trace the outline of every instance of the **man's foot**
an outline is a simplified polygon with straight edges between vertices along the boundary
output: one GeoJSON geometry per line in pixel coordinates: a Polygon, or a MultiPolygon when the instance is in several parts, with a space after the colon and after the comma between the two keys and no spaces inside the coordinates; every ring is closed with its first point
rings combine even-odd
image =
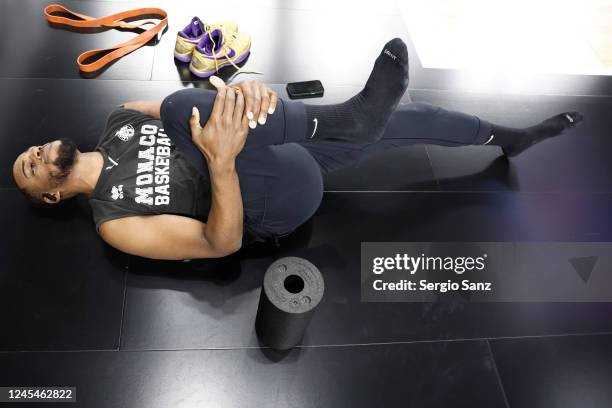
{"type": "Polygon", "coordinates": [[[369,143],[379,140],[390,116],[396,107],[408,86],[408,54],[406,45],[401,39],[396,38],[386,43],[376,61],[374,67],[364,88],[361,92],[344,103],[332,105],[306,105],[306,109],[308,124],[308,137],[316,139],[331,139],[347,141],[358,143],[369,143]]]}
{"type": "Polygon", "coordinates": [[[511,157],[518,155],[528,148],[542,141],[559,135],[567,129],[574,127],[583,120],[582,114],[578,112],[566,112],[557,115],[545,120],[539,124],[525,129],[516,129],[493,125],[493,130],[490,138],[486,144],[499,145],[506,156],[511,157]]]}

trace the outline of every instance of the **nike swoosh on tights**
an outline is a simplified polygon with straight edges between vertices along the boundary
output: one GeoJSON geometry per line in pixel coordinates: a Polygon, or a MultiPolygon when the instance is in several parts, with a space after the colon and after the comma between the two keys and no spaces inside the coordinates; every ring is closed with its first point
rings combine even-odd
{"type": "Polygon", "coordinates": [[[492,141],[494,137],[493,133],[488,140],[483,144],[486,145],[492,141]]]}
{"type": "Polygon", "coordinates": [[[312,133],[310,137],[311,140],[314,136],[317,130],[318,124],[318,119],[316,118],[313,119],[314,124],[314,128],[312,133]]]}

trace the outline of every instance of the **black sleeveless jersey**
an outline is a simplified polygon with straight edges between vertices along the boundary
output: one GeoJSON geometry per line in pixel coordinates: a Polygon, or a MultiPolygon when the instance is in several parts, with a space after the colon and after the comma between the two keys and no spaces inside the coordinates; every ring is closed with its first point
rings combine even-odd
{"type": "Polygon", "coordinates": [[[186,216],[206,221],[210,209],[211,199],[210,183],[183,156],[164,132],[162,121],[158,120],[134,110],[126,109],[118,109],[109,116],[106,127],[96,148],[104,156],[104,162],[99,179],[89,198],[97,231],[103,222],[122,217],[146,215],[171,214],[186,216]]]}

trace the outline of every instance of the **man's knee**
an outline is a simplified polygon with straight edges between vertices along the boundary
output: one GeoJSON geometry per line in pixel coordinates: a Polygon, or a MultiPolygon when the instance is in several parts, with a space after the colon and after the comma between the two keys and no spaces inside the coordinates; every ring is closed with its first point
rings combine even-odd
{"type": "Polygon", "coordinates": [[[190,88],[177,91],[167,96],[162,102],[160,110],[161,118],[166,128],[171,128],[176,126],[183,127],[188,127],[188,123],[192,110],[194,106],[199,107],[201,122],[205,123],[208,119],[215,96],[215,92],[196,88],[190,88]]]}
{"type": "Polygon", "coordinates": [[[298,217],[300,220],[300,224],[306,221],[313,216],[322,201],[324,188],[321,172],[316,164],[314,164],[308,167],[307,173],[303,174],[300,180],[296,180],[297,184],[303,186],[300,190],[300,197],[296,197],[302,204],[302,210],[298,217]]]}
{"type": "Polygon", "coordinates": [[[290,162],[285,164],[283,171],[289,176],[285,178],[285,188],[292,192],[284,197],[285,205],[291,206],[294,210],[294,219],[296,223],[295,227],[299,226],[310,218],[317,210],[322,200],[324,189],[322,175],[319,166],[307,150],[301,146],[296,144],[290,144],[295,151],[291,158],[290,162]]]}

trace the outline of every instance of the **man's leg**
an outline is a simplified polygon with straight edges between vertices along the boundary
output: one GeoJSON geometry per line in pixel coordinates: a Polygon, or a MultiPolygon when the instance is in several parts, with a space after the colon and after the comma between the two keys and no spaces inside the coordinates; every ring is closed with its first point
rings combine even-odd
{"type": "MultiPolygon", "coordinates": [[[[329,105],[305,105],[299,102],[279,100],[279,107],[273,115],[269,115],[266,124],[250,131],[244,150],[248,150],[268,146],[300,141],[308,139],[321,140],[332,139],[363,143],[376,141],[380,138],[391,115],[408,86],[408,54],[406,46],[401,39],[397,38],[386,43],[377,58],[371,73],[362,91],[344,103],[329,105]]],[[[204,172],[206,168],[205,160],[191,141],[189,126],[189,119],[194,105],[200,111],[201,125],[204,126],[210,116],[216,92],[198,89],[184,89],[170,95],[163,100],[160,111],[165,130],[178,149],[191,162],[204,172]]]]}
{"type": "MultiPolygon", "coordinates": [[[[251,234],[260,238],[273,238],[287,234],[310,218],[318,207],[323,195],[322,173],[354,163],[375,152],[416,143],[432,143],[452,146],[479,143],[487,138],[491,131],[491,125],[472,115],[449,111],[431,105],[414,103],[402,105],[392,114],[381,140],[375,143],[363,144],[334,140],[305,139],[294,143],[278,144],[246,149],[238,155],[236,165],[242,192],[245,217],[245,225],[251,234]]],[[[284,117],[289,129],[299,128],[304,118],[290,114],[284,117]]]]}
{"type": "MultiPolygon", "coordinates": [[[[205,125],[210,116],[216,95],[216,91],[191,88],[177,91],[165,98],[161,105],[160,111],[165,131],[179,151],[199,170],[204,172],[208,176],[206,163],[203,155],[192,142],[189,122],[193,106],[197,107],[200,113],[201,126],[205,125]]],[[[273,115],[269,115],[265,125],[261,125],[254,129],[250,129],[244,151],[267,146],[281,144],[306,139],[306,114],[303,103],[298,102],[279,100],[277,108],[273,115]],[[292,118],[289,124],[287,118],[292,118]]]]}
{"type": "Polygon", "coordinates": [[[239,177],[244,211],[244,223],[247,230],[251,235],[261,239],[273,239],[288,234],[309,219],[319,206],[323,195],[323,184],[321,170],[312,155],[303,147],[295,143],[288,143],[279,145],[264,146],[257,149],[244,150],[237,156],[236,169],[239,177]]]}
{"type": "Polygon", "coordinates": [[[375,63],[363,90],[343,103],[328,105],[305,105],[308,127],[308,138],[321,140],[328,139],[357,143],[370,143],[380,139],[391,116],[408,87],[408,52],[405,44],[400,38],[395,38],[384,45],[375,63]]]}
{"type": "Polygon", "coordinates": [[[506,128],[492,124],[475,116],[423,103],[408,103],[399,105],[391,116],[380,140],[372,143],[353,143],[341,140],[310,140],[298,142],[308,150],[317,161],[323,173],[326,173],[362,160],[372,154],[392,148],[416,144],[430,144],[448,146],[481,145],[500,145],[506,154],[513,155],[520,153],[528,147],[547,138],[561,134],[565,130],[574,126],[582,120],[582,116],[576,112],[563,113],[546,120],[535,126],[524,129],[506,128]]]}
{"type": "MultiPolygon", "coordinates": [[[[453,146],[480,143],[487,140],[492,126],[472,115],[449,111],[432,105],[413,103],[399,106],[392,115],[380,141],[373,143],[363,144],[334,140],[304,139],[298,142],[265,146],[245,150],[238,155],[236,165],[242,192],[246,226],[252,235],[262,238],[272,238],[287,234],[309,219],[318,207],[323,195],[322,173],[352,164],[375,152],[416,143],[432,143],[453,146]]],[[[289,128],[299,127],[302,118],[287,114],[285,119],[289,128]]]]}
{"type": "Polygon", "coordinates": [[[451,111],[432,105],[421,103],[408,103],[399,105],[391,117],[380,140],[372,143],[361,144],[332,140],[310,140],[299,143],[307,149],[317,161],[323,173],[327,173],[342,167],[350,165],[363,159],[375,153],[393,148],[416,144],[432,144],[450,146],[458,146],[485,143],[492,130],[491,124],[476,117],[461,112],[451,111]]]}
{"type": "MultiPolygon", "coordinates": [[[[298,102],[280,101],[276,112],[268,117],[265,125],[250,130],[245,147],[236,159],[236,169],[239,177],[244,211],[244,224],[249,236],[245,237],[247,241],[251,238],[262,240],[272,239],[288,234],[311,217],[319,205],[323,194],[323,186],[320,168],[311,154],[303,147],[291,142],[295,140],[306,140],[306,121],[304,105],[298,102]]],[[[197,89],[186,89],[173,93],[164,100],[161,106],[161,115],[165,130],[177,148],[190,163],[208,179],[208,173],[205,158],[192,142],[189,123],[192,107],[199,107],[202,125],[206,123],[210,115],[216,92],[197,89]]]]}
{"type": "MultiPolygon", "coordinates": [[[[401,40],[396,38],[385,45],[377,59],[364,89],[344,103],[329,105],[305,105],[299,102],[279,100],[279,107],[274,114],[270,115],[265,125],[250,131],[244,150],[292,142],[298,142],[308,149],[325,172],[359,160],[371,153],[393,147],[417,143],[437,144],[451,146],[487,144],[501,146],[505,154],[514,156],[536,143],[559,134],[580,122],[583,116],[576,112],[563,113],[534,126],[524,129],[514,129],[491,124],[474,116],[452,111],[426,104],[397,105],[408,84],[408,58],[406,46],[401,40]]],[[[160,109],[165,130],[180,151],[203,172],[207,172],[204,158],[192,142],[188,123],[193,105],[199,108],[202,126],[208,119],[214,102],[215,92],[198,89],[187,89],[176,92],[165,99],[160,109]]]]}

